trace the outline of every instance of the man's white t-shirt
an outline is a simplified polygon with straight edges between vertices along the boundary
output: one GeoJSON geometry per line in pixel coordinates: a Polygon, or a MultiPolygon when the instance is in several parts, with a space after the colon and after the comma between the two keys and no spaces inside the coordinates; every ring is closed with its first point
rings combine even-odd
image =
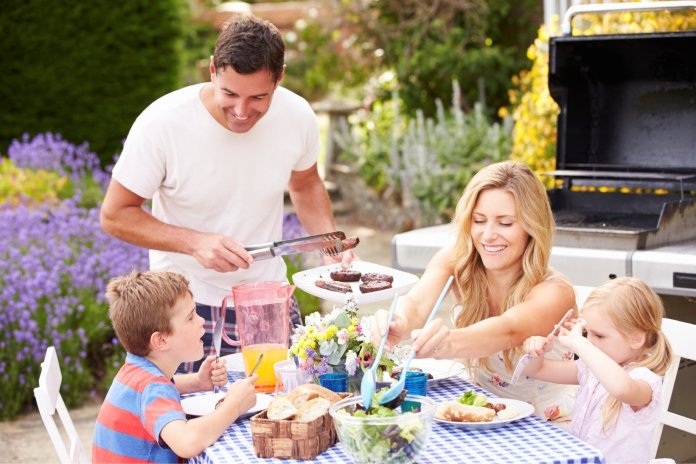
{"type": "MultiPolygon", "coordinates": [[[[284,193],[292,171],[306,170],[316,162],[319,150],[317,117],[305,99],[281,87],[276,88],[269,111],[247,133],[234,133],[218,123],[203,105],[200,94],[205,84],[196,84],[167,94],[151,104],[135,121],[126,140],[123,151],[113,170],[113,178],[139,196],[152,200],[152,215],[163,222],[204,232],[224,234],[246,245],[282,239],[282,224],[284,208],[284,193]]],[[[285,280],[286,267],[282,259],[258,260],[249,269],[226,273],[203,268],[191,255],[150,250],[150,267],[154,270],[167,270],[184,274],[190,281],[194,299],[197,303],[218,306],[233,285],[262,280],[285,280]]]]}

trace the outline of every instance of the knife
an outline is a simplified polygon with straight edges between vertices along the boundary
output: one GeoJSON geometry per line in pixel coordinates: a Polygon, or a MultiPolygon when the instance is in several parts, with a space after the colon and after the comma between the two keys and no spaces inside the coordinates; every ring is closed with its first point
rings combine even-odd
{"type": "MultiPolygon", "coordinates": [[[[215,352],[216,360],[220,357],[221,345],[222,332],[224,328],[224,319],[222,316],[222,309],[218,318],[213,328],[212,339],[213,345],[215,352]]],[[[214,393],[218,392],[219,388],[218,386],[214,386],[214,393]]]]}
{"type": "Polygon", "coordinates": [[[327,255],[334,255],[342,252],[344,248],[343,241],[346,237],[344,232],[340,231],[333,231],[333,232],[309,236],[295,239],[273,242],[264,243],[245,247],[256,260],[262,260],[280,256],[317,251],[327,255]]]}

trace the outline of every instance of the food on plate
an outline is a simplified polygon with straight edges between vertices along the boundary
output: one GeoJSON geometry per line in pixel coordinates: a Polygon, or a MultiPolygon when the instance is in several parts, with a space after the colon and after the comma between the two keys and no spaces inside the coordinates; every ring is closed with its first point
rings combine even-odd
{"type": "Polygon", "coordinates": [[[439,405],[435,414],[435,417],[442,420],[457,422],[490,422],[495,418],[496,414],[495,410],[482,406],[474,406],[460,403],[459,401],[451,400],[439,405]]]}
{"type": "Polygon", "coordinates": [[[387,289],[392,287],[392,282],[381,280],[373,281],[361,282],[359,286],[359,290],[363,293],[367,293],[379,291],[387,289]]]}
{"type": "Polygon", "coordinates": [[[475,392],[475,391],[469,389],[460,396],[457,400],[459,402],[466,405],[481,406],[485,407],[488,403],[488,399],[485,394],[475,392]]]}
{"type": "Polygon", "coordinates": [[[386,281],[392,283],[394,279],[392,275],[381,273],[372,272],[370,273],[364,273],[359,279],[364,282],[377,281],[386,281]]]}
{"type": "MultiPolygon", "coordinates": [[[[392,379],[394,379],[398,380],[402,372],[402,368],[400,367],[396,367],[391,370],[391,374],[390,375],[392,379]]],[[[415,367],[411,367],[410,366],[409,371],[421,372],[424,372],[421,368],[415,367]]],[[[428,373],[426,373],[427,379],[429,380],[433,380],[434,378],[432,374],[428,373]]]]}
{"type": "Polygon", "coordinates": [[[520,415],[521,411],[513,406],[508,406],[495,412],[499,420],[507,420],[511,419],[520,415]]]}
{"type": "Polygon", "coordinates": [[[330,272],[330,276],[334,281],[345,282],[356,282],[360,280],[362,273],[359,271],[348,269],[338,269],[330,272]]]}
{"type": "Polygon", "coordinates": [[[269,405],[266,412],[266,417],[271,420],[286,420],[311,421],[321,416],[327,412],[331,404],[340,400],[341,396],[321,386],[314,384],[304,384],[295,388],[287,395],[279,395],[274,398],[269,405]]]}
{"type": "Polygon", "coordinates": [[[344,293],[352,292],[352,287],[348,284],[342,282],[321,280],[316,280],[315,285],[320,288],[327,290],[344,293]]]}

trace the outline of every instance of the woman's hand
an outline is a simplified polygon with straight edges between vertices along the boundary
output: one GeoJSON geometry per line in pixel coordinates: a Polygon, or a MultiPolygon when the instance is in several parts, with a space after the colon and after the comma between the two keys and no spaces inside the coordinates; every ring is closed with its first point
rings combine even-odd
{"type": "Polygon", "coordinates": [[[441,319],[435,319],[422,329],[416,329],[411,332],[412,344],[413,348],[416,353],[418,358],[447,358],[451,357],[451,329],[445,325],[441,319]]]}
{"type": "Polygon", "coordinates": [[[372,342],[375,346],[379,346],[384,335],[388,330],[388,335],[386,345],[390,348],[397,344],[408,336],[408,325],[406,319],[397,313],[393,315],[390,326],[387,329],[387,325],[389,312],[385,310],[378,310],[373,317],[371,323],[371,336],[372,342]]]}

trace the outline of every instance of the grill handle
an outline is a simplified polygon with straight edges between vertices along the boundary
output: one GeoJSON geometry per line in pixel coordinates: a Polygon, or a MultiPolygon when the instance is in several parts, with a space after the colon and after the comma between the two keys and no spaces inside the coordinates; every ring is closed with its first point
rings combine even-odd
{"type": "Polygon", "coordinates": [[[568,36],[572,35],[572,19],[575,15],[587,13],[601,13],[631,11],[652,11],[691,8],[696,9],[696,1],[683,0],[681,1],[676,0],[674,1],[659,1],[632,3],[618,3],[590,4],[572,5],[565,13],[563,19],[561,28],[562,34],[568,36]]]}

